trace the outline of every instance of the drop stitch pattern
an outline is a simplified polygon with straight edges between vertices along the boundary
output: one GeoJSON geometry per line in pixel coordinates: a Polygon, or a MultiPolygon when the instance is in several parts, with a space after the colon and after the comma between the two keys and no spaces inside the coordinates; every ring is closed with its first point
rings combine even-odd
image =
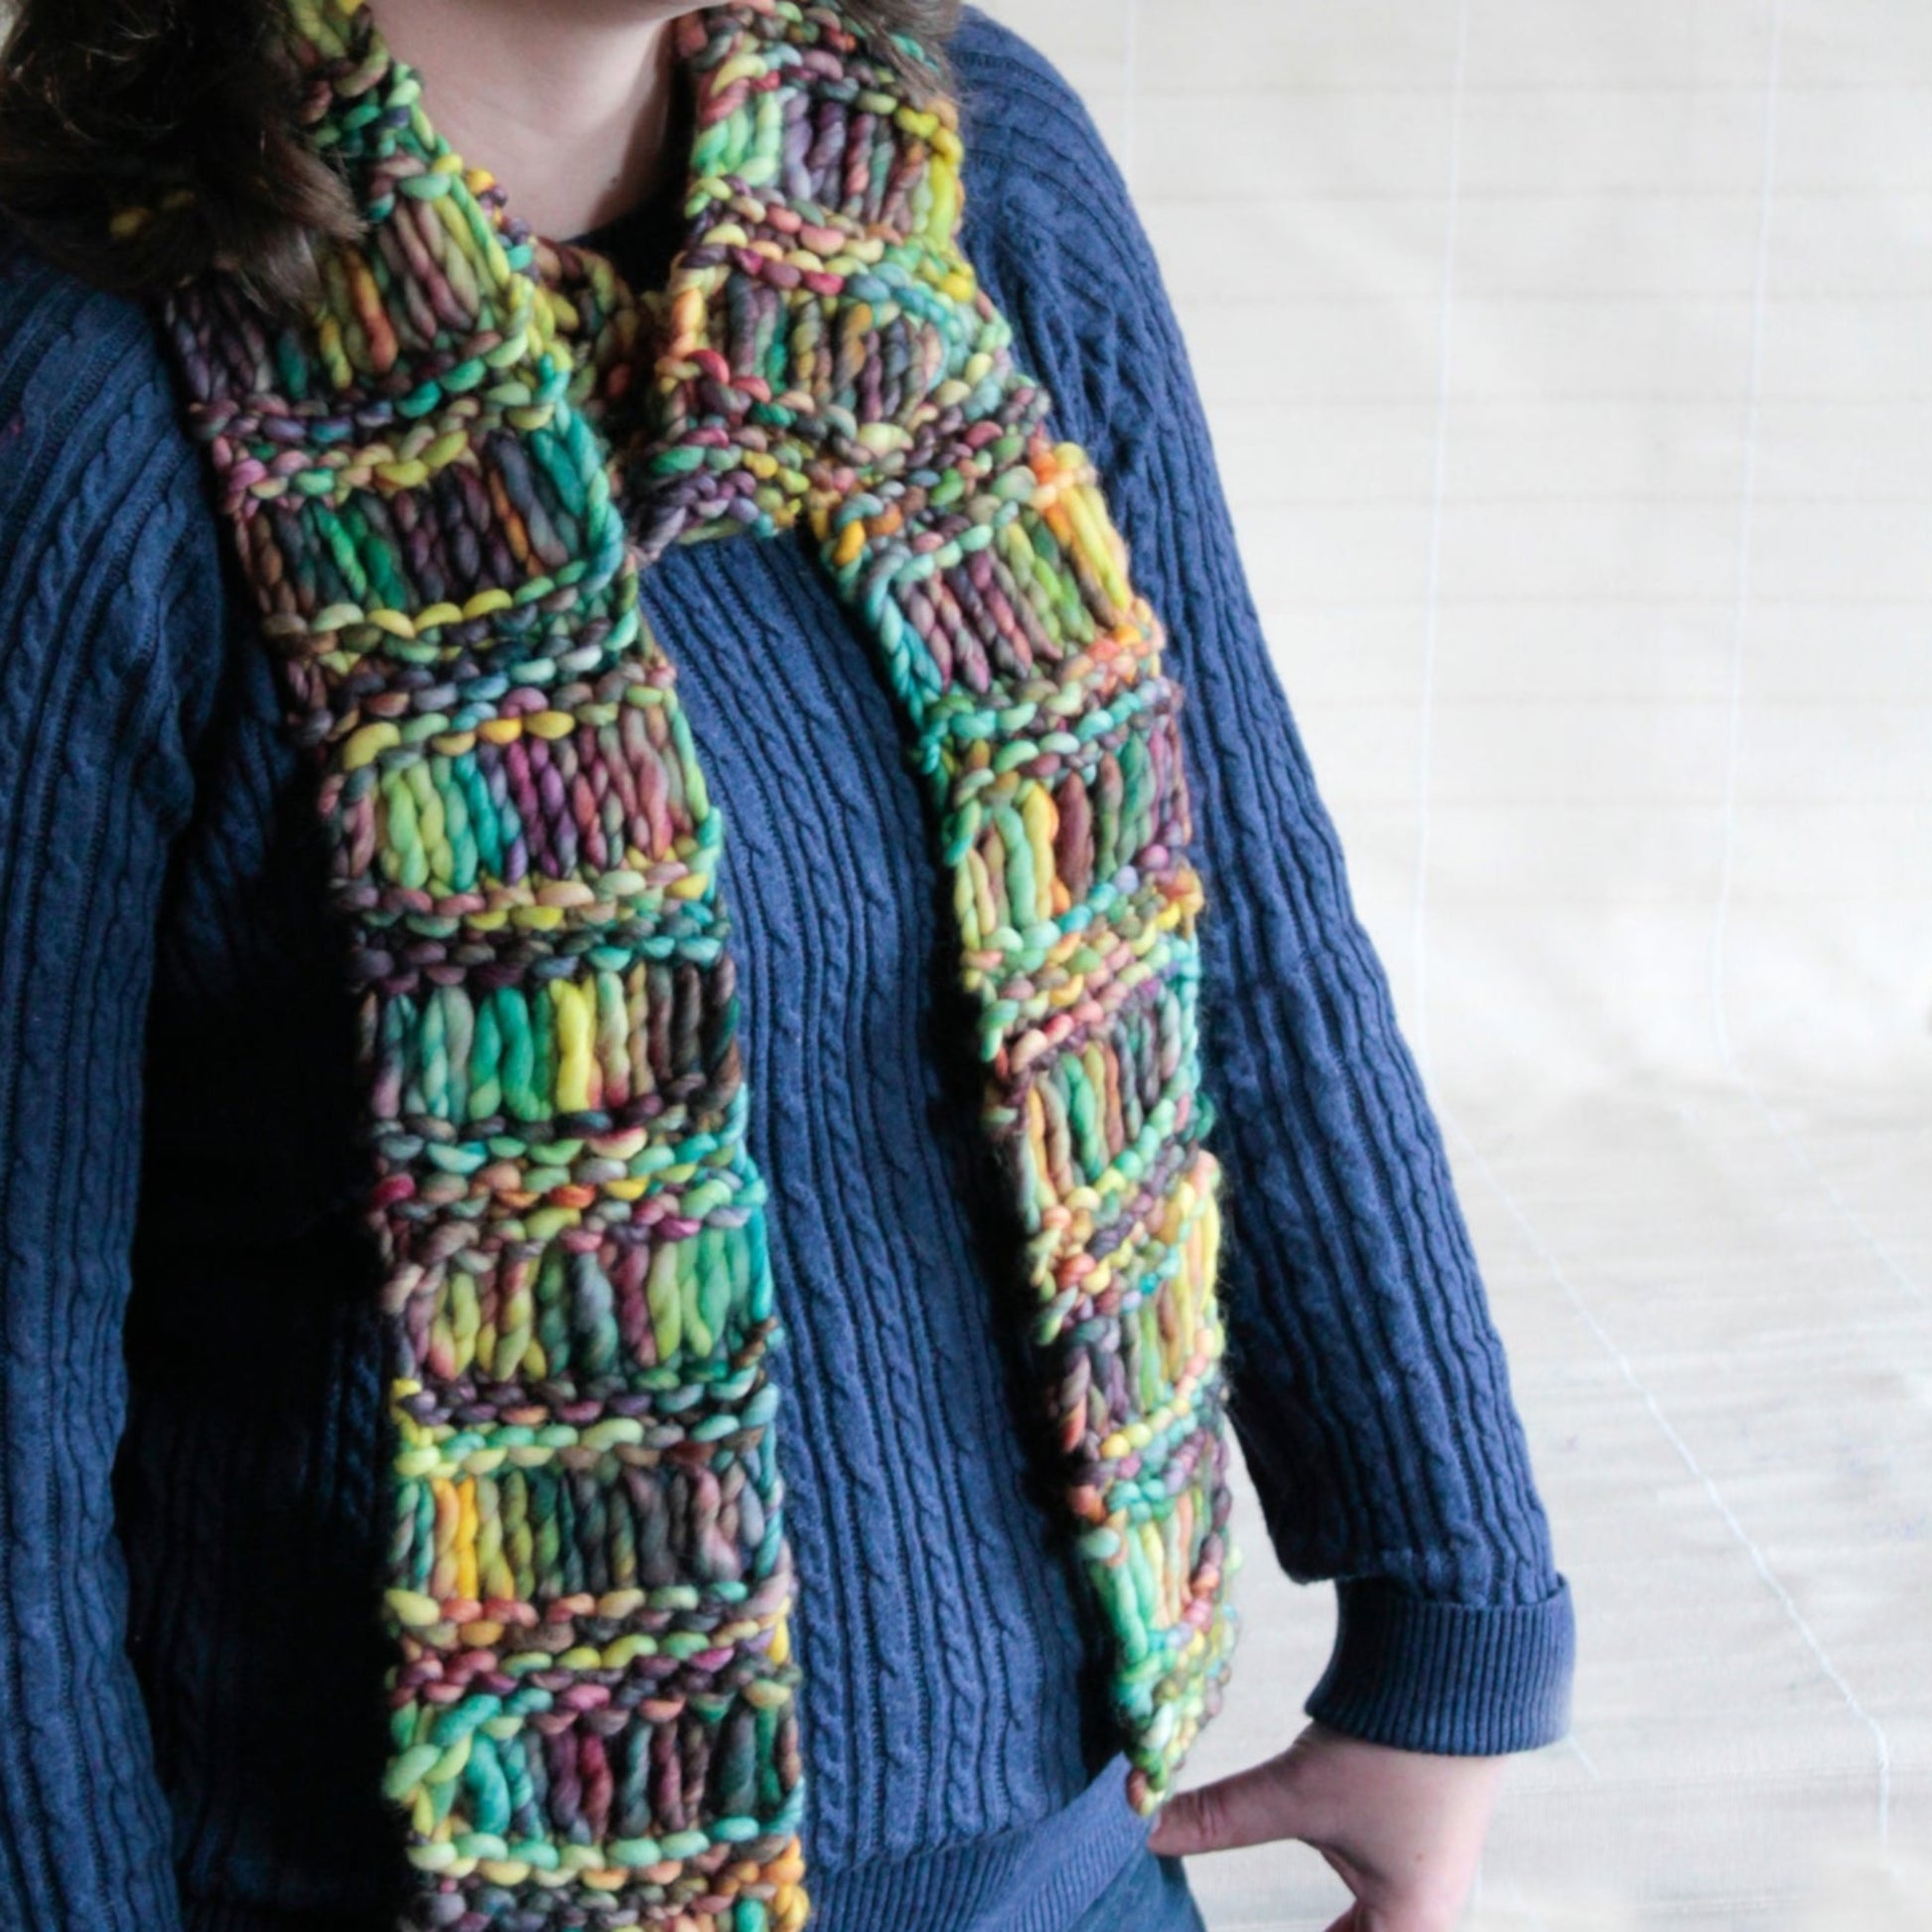
{"type": "Polygon", "coordinates": [[[1212,1101],[1199,1082],[1196,876],[1174,681],[1089,458],[1048,430],[1049,396],[1013,361],[1010,332],[959,248],[962,147],[956,102],[912,87],[836,4],[751,0],[686,16],[671,29],[695,110],[678,250],[664,290],[637,293],[594,250],[533,235],[487,173],[467,168],[429,123],[419,75],[386,49],[362,0],[290,0],[310,139],[351,185],[367,232],[324,248],[321,301],[273,325],[216,269],[165,298],[168,342],[300,741],[313,754],[335,912],[349,934],[393,1427],[384,1627],[393,1642],[387,1781],[415,1875],[410,1932],[797,1932],[808,1916],[792,1604],[769,1350],[783,1340],[764,1231],[767,1189],[750,1157],[729,908],[719,883],[728,814],[709,794],[667,653],[641,618],[637,580],[671,544],[747,534],[808,543],[875,651],[927,796],[984,1076],[982,1116],[1023,1232],[1029,1361],[1058,1460],[1054,1478],[1110,1663],[1108,1699],[1139,1810],[1154,1810],[1222,1692],[1234,1637],[1212,1101]]]}

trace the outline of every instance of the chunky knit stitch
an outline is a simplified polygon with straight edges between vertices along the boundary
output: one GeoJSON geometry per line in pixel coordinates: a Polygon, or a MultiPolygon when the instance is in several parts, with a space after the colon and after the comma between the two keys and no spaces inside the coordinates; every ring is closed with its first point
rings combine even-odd
{"type": "Polygon", "coordinates": [[[1048,404],[959,248],[961,149],[951,100],[913,104],[834,6],[763,0],[687,17],[674,31],[697,98],[685,241],[663,296],[641,304],[604,260],[539,243],[432,130],[416,73],[388,53],[359,0],[294,0],[317,148],[347,175],[370,235],[329,248],[320,310],[271,331],[218,272],[171,294],[168,324],[302,742],[318,751],[335,907],[351,927],[397,1447],[386,1612],[397,1647],[387,1795],[406,1810],[422,1927],[797,1927],[805,1921],[791,1580],[766,1351],[779,1336],[760,1176],[748,1154],[731,924],[718,880],[725,841],[664,650],[639,617],[638,578],[674,541],[803,532],[874,638],[929,791],[988,1081],[981,1113],[1018,1206],[1035,1364],[1089,1586],[1113,1639],[1108,1688],[1140,1810],[1155,1806],[1218,1696],[1232,1641],[1212,1104],[1198,1086],[1196,877],[1174,687],[1087,455],[1045,433],[1048,404]]]}
{"type": "MultiPolygon", "coordinates": [[[[369,1808],[379,1656],[360,1631],[362,1553],[379,1512],[377,1352],[335,1206],[345,1175],[338,1106],[353,1038],[339,1023],[303,824],[310,788],[284,752],[244,588],[222,604],[213,541],[138,317],[15,253],[0,261],[1,1030],[7,1483],[0,1497],[0,1924],[267,1932],[372,1926],[386,1865],[369,1808]],[[137,1232],[127,1410],[116,1341],[137,1232]],[[125,1418],[124,1482],[110,1519],[104,1472],[125,1418]],[[113,1529],[127,1542],[134,1600],[126,1604],[113,1529]],[[146,1183],[133,1216],[144,1084],[146,1183]]],[[[970,112],[968,241],[1074,434],[1095,451],[1181,668],[1210,886],[1207,1073],[1224,1093],[1236,1408],[1282,1560],[1301,1577],[1341,1576],[1347,1630],[1317,1704],[1329,1720],[1427,1749],[1518,1749],[1559,1729],[1569,1620],[1445,1170],[1247,595],[1175,332],[1117,177],[1066,87],[1009,33],[972,18],[956,49],[970,112]]],[[[700,545],[667,555],[644,586],[653,623],[674,642],[696,731],[735,804],[747,930],[750,1065],[773,1070],[753,1137],[774,1181],[787,1409],[791,1525],[806,1576],[808,1828],[822,1921],[837,1932],[984,1925],[1046,1932],[1065,1923],[1019,1881],[1132,1843],[1111,1822],[1119,1770],[1094,1757],[1097,1800],[1060,1811],[1081,1781],[1056,1575],[1009,1472],[977,1276],[924,1067],[952,1047],[946,1015],[927,1028],[923,964],[933,933],[910,808],[887,751],[888,703],[799,545],[700,545]],[[948,1363],[926,1395],[835,1367],[898,1351],[948,1363]],[[810,896],[822,857],[847,852],[861,893],[836,901],[810,896]],[[824,1177],[857,1161],[867,1183],[826,1214],[824,1177]],[[813,1095],[797,1073],[830,1050],[843,1077],[813,1095]]]]}

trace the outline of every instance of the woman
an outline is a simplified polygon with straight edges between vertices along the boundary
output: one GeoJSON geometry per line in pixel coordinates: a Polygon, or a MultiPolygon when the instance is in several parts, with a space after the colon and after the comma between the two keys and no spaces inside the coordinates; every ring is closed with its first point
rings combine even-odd
{"type": "Polygon", "coordinates": [[[1053,70],[1008,30],[913,0],[697,8],[671,0],[25,0],[0,91],[0,617],[4,669],[6,1478],[0,1918],[42,1928],[628,1927],[1014,1928],[1197,1926],[1180,1855],[1292,1836],[1318,1846],[1378,1932],[1449,1925],[1472,1877],[1502,1756],[1562,1732],[1572,1621],[1445,1158],[1243,584],[1197,399],[1149,249],[1093,126],[1053,70]],[[1168,1796],[1228,1665],[1224,1397],[1287,1570],[1339,1583],[1337,1647],[1293,1745],[1240,1777],[1168,1796]]]}

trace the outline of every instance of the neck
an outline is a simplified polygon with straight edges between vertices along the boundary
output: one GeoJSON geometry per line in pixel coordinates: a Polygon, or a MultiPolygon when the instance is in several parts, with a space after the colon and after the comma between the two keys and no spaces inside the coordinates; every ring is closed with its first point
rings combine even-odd
{"type": "Polygon", "coordinates": [[[679,162],[668,142],[676,74],[671,58],[671,20],[699,9],[694,0],[572,0],[561,6],[537,0],[376,0],[373,10],[379,34],[394,54],[422,75],[424,108],[437,131],[470,167],[485,169],[504,186],[509,210],[545,238],[563,240],[638,207],[662,187],[679,162]]]}

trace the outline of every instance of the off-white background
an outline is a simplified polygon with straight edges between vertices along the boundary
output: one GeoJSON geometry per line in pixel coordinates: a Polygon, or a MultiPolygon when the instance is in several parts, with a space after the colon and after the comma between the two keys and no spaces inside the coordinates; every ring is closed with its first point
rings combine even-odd
{"type": "MultiPolygon", "coordinates": [[[[1269,637],[1446,1131],[1581,1618],[1575,1734],[1515,1764],[1470,1923],[1501,1928],[1882,1928],[1932,1925],[1932,4],[1895,0],[994,0],[1082,89],[1128,175],[1183,319],[1269,637]]],[[[1194,1760],[1204,1777],[1286,1743],[1329,1639],[1331,1597],[1282,1581],[1250,1509],[1236,1695],[1194,1760]]],[[[1191,1862],[1213,1931],[1324,1926],[1345,1898],[1311,1853],[1278,1848],[1191,1862]]]]}

